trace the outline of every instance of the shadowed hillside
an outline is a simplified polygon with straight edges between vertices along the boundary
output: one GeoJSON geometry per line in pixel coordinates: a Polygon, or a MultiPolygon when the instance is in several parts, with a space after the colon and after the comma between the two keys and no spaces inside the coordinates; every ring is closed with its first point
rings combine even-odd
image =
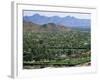
{"type": "Polygon", "coordinates": [[[61,25],[57,25],[53,23],[49,23],[41,25],[30,22],[28,22],[24,21],[23,24],[24,28],[23,26],[23,31],[29,31],[36,32],[49,31],[68,31],[72,29],[69,28],[61,25]]]}

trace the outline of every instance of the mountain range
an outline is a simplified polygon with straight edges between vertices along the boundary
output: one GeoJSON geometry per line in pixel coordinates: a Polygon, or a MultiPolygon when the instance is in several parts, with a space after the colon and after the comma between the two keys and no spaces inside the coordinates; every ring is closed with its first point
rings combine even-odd
{"type": "Polygon", "coordinates": [[[62,17],[56,16],[49,17],[40,15],[41,14],[35,14],[31,16],[23,16],[23,20],[26,22],[33,22],[31,23],[35,24],[33,23],[41,25],[51,23],[53,23],[57,25],[68,26],[68,27],[77,28],[75,27],[79,28],[77,27],[82,28],[90,28],[91,24],[91,20],[89,19],[80,19],[75,17],[69,16],[62,17]]]}
{"type": "Polygon", "coordinates": [[[42,32],[47,31],[45,32],[50,31],[50,32],[53,31],[51,32],[55,31],[53,32],[58,31],[68,31],[72,30],[68,27],[63,26],[54,24],[55,23],[49,23],[41,25],[35,23],[29,22],[24,21],[23,24],[24,28],[23,26],[23,31],[27,32],[27,31],[31,32],[29,31],[34,32],[42,32]]]}

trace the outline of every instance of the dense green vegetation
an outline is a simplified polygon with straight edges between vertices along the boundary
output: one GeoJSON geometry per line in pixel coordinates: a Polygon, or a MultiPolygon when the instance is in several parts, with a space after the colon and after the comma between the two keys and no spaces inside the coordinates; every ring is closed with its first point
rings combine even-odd
{"type": "Polygon", "coordinates": [[[41,68],[53,66],[52,67],[70,66],[74,66],[78,65],[88,62],[92,61],[90,60],[91,56],[90,47],[91,49],[90,32],[88,31],[83,31],[72,30],[68,31],[51,31],[35,32],[24,32],[23,35],[23,65],[25,69],[26,67],[26,66],[34,68],[41,68]]]}

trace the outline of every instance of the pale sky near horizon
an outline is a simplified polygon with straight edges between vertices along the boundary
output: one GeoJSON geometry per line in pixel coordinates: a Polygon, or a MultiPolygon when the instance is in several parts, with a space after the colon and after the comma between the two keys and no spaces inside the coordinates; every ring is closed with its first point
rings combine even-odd
{"type": "Polygon", "coordinates": [[[47,12],[43,11],[33,11],[29,10],[31,11],[27,10],[24,10],[23,12],[23,16],[31,16],[35,14],[38,14],[42,16],[52,17],[53,16],[65,17],[68,16],[74,17],[82,19],[91,19],[91,14],[85,13],[73,13],[69,12],[71,13],[67,12],[66,13],[64,12],[65,13],[61,12],[49,12],[45,11],[47,12]]]}

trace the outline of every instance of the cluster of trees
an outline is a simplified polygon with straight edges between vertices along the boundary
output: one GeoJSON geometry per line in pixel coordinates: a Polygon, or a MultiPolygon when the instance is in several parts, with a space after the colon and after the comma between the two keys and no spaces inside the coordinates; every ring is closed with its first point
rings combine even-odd
{"type": "Polygon", "coordinates": [[[91,46],[90,37],[90,33],[88,32],[72,31],[63,32],[59,31],[61,32],[24,32],[23,39],[23,59],[24,63],[25,61],[27,62],[32,61],[37,62],[41,61],[43,62],[55,60],[57,61],[71,58],[75,58],[90,57],[90,50],[91,46]]]}

